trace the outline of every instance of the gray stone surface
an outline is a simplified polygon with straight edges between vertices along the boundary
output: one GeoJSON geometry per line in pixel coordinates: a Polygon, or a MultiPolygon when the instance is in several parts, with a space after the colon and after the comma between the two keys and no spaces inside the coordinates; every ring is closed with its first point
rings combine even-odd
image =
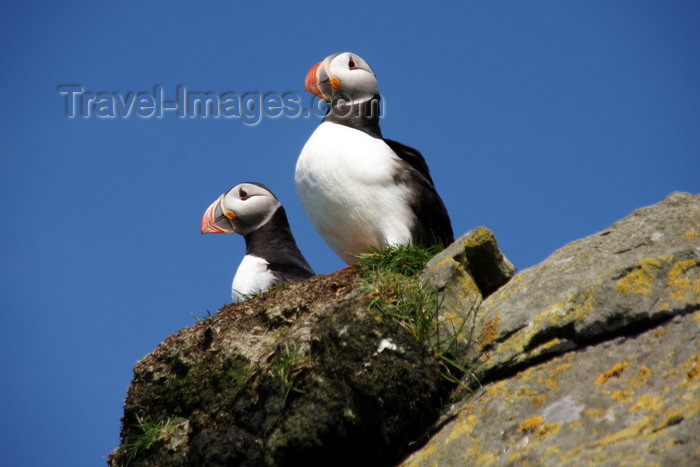
{"type": "Polygon", "coordinates": [[[700,195],[673,193],[660,203],[637,210],[603,231],[571,243],[558,250],[541,263],[519,273],[507,284],[486,300],[480,308],[478,319],[481,372],[504,371],[550,355],[650,327],[677,314],[682,314],[696,309],[700,303],[700,285],[698,281],[700,257],[700,195]]]}
{"type": "Polygon", "coordinates": [[[443,426],[424,447],[406,460],[404,466],[521,465],[694,465],[700,464],[700,195],[674,192],[660,203],[636,211],[601,232],[564,246],[540,264],[520,272],[478,307],[471,347],[474,395],[468,394],[443,417],[443,426]]]}
{"type": "Polygon", "coordinates": [[[700,336],[700,312],[678,316],[637,336],[618,338],[574,352],[568,352],[488,384],[453,409],[455,416],[428,444],[404,462],[403,466],[530,465],[674,465],[696,465],[700,458],[700,361],[698,346],[700,336]]]}

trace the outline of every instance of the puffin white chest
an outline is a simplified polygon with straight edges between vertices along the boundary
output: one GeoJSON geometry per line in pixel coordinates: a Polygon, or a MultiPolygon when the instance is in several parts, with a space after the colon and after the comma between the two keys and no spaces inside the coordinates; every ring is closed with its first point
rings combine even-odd
{"type": "Polygon", "coordinates": [[[236,302],[244,300],[243,294],[250,294],[266,290],[272,286],[275,280],[273,273],[268,270],[268,262],[262,258],[250,255],[245,255],[238,268],[234,277],[232,285],[232,299],[236,302]]]}
{"type": "Polygon", "coordinates": [[[383,140],[347,126],[326,122],[320,125],[306,143],[297,162],[295,178],[298,196],[313,225],[332,249],[349,264],[357,261],[350,253],[357,253],[371,246],[380,248],[387,244],[409,244],[411,240],[411,228],[415,220],[410,204],[411,194],[406,185],[398,182],[397,173],[400,169],[401,162],[399,158],[383,140]]]}

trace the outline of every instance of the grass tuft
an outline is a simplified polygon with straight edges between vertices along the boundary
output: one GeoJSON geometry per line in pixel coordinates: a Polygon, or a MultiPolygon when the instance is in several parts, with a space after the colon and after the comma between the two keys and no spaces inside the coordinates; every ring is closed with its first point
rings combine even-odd
{"type": "Polygon", "coordinates": [[[380,272],[392,272],[406,276],[415,277],[423,270],[427,261],[441,251],[441,246],[422,247],[418,246],[397,246],[389,245],[382,249],[371,247],[364,253],[359,254],[354,256],[359,260],[359,266],[361,270],[371,274],[380,272]]]}
{"type": "Polygon", "coordinates": [[[191,312],[190,315],[194,318],[196,323],[201,323],[214,316],[214,315],[211,314],[210,310],[206,309],[207,314],[205,315],[199,316],[191,312]]]}
{"type": "Polygon", "coordinates": [[[459,384],[461,376],[469,372],[466,366],[453,358],[452,354],[459,335],[463,330],[467,319],[463,320],[460,326],[451,330],[448,335],[441,335],[439,328],[439,314],[442,304],[438,290],[421,284],[417,276],[424,268],[427,261],[440,251],[442,247],[398,246],[389,246],[380,250],[373,247],[365,253],[356,256],[359,261],[358,269],[361,271],[364,290],[369,299],[369,308],[396,320],[409,331],[418,342],[426,343],[443,366],[442,377],[453,383],[459,384]]]}
{"type": "Polygon", "coordinates": [[[284,287],[289,283],[287,282],[283,282],[274,285],[270,288],[258,291],[253,292],[248,294],[238,292],[244,300],[248,300],[256,297],[262,294],[273,291],[282,289],[284,287]]]}
{"type": "Polygon", "coordinates": [[[285,389],[284,401],[285,403],[291,391],[301,394],[305,393],[305,391],[295,386],[295,379],[298,375],[301,369],[301,364],[306,358],[302,353],[299,345],[295,344],[290,347],[288,343],[284,343],[284,347],[279,347],[276,351],[276,358],[271,367],[273,375],[280,378],[284,385],[285,389]]]}
{"type": "Polygon", "coordinates": [[[136,423],[131,426],[133,430],[128,432],[126,438],[124,445],[127,455],[125,466],[127,466],[141,453],[146,451],[157,442],[167,440],[174,436],[185,434],[186,430],[179,425],[185,420],[179,417],[170,417],[164,420],[160,420],[153,422],[143,422],[140,417],[136,414],[136,423]]]}

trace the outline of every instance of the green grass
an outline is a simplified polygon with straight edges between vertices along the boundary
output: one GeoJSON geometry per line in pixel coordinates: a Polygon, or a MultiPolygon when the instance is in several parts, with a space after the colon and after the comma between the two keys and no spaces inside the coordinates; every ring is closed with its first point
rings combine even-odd
{"type": "Polygon", "coordinates": [[[167,440],[174,436],[184,434],[185,430],[178,425],[185,419],[177,417],[172,417],[154,422],[143,422],[140,417],[136,414],[136,423],[132,425],[132,430],[127,433],[126,439],[124,444],[127,454],[125,466],[127,466],[141,453],[146,451],[157,442],[167,440]]]}
{"type": "Polygon", "coordinates": [[[443,249],[439,246],[426,247],[414,246],[393,246],[389,245],[382,249],[371,247],[364,253],[355,256],[359,261],[359,266],[362,271],[370,275],[381,272],[391,272],[413,277],[417,276],[423,269],[428,260],[443,249]]]}
{"type": "Polygon", "coordinates": [[[245,300],[248,300],[256,297],[262,294],[273,291],[281,289],[286,286],[289,282],[284,282],[277,284],[267,289],[254,292],[253,292],[249,294],[240,293],[241,297],[245,300]]]}
{"type": "Polygon", "coordinates": [[[437,322],[440,305],[438,292],[421,286],[417,276],[423,269],[427,261],[439,251],[439,247],[389,246],[381,250],[373,248],[357,256],[359,262],[358,269],[362,272],[364,289],[369,298],[369,307],[397,320],[410,331],[413,336],[420,342],[428,341],[436,331],[437,322]]]}
{"type": "Polygon", "coordinates": [[[190,315],[194,318],[197,323],[201,323],[214,316],[214,315],[211,314],[210,310],[206,310],[207,314],[206,315],[198,316],[195,314],[191,312],[190,315]]]}
{"type": "Polygon", "coordinates": [[[302,353],[300,347],[296,344],[290,347],[288,343],[284,343],[284,347],[279,347],[276,352],[275,361],[271,366],[271,370],[274,376],[280,378],[283,383],[285,390],[284,399],[285,403],[291,391],[302,394],[306,392],[295,386],[295,379],[298,375],[301,369],[301,365],[306,358],[302,353]]]}
{"type": "Polygon", "coordinates": [[[426,343],[443,366],[442,377],[455,384],[460,383],[459,376],[468,372],[467,366],[452,358],[452,351],[459,335],[465,326],[467,319],[463,320],[460,326],[454,329],[447,335],[441,336],[438,327],[440,309],[442,305],[438,291],[432,288],[423,286],[417,276],[424,268],[427,261],[440,251],[442,247],[396,246],[389,246],[381,250],[373,248],[362,254],[356,256],[359,261],[358,268],[362,274],[364,291],[369,298],[369,308],[396,320],[409,331],[418,342],[426,343]]]}

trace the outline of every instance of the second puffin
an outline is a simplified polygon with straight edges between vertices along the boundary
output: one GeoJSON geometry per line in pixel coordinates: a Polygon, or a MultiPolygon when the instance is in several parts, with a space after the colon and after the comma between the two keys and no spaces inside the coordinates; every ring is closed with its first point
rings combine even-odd
{"type": "Polygon", "coordinates": [[[232,297],[234,301],[242,301],[249,295],[263,291],[275,285],[287,282],[294,282],[313,276],[313,271],[299,250],[292,234],[284,208],[271,191],[264,185],[252,181],[236,185],[213,202],[205,212],[200,223],[201,233],[238,233],[244,237],[246,246],[245,255],[236,272],[232,286],[232,297]]]}

